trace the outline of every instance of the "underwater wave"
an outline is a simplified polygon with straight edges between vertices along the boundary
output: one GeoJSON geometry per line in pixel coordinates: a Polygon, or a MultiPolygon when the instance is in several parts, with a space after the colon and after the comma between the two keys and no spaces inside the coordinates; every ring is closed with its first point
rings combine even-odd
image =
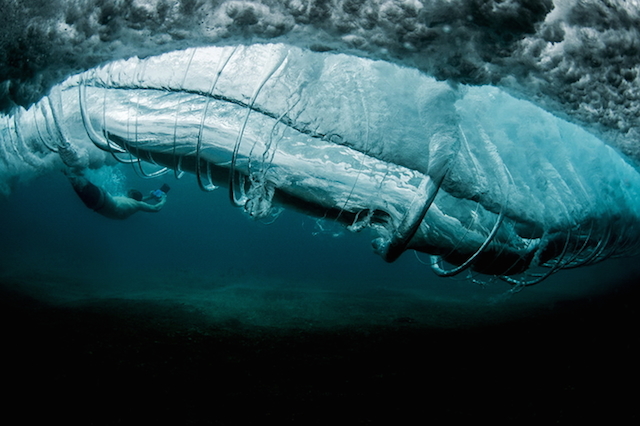
{"type": "Polygon", "coordinates": [[[372,230],[374,250],[389,262],[408,249],[429,253],[435,274],[451,277],[466,270],[496,276],[518,287],[539,282],[557,270],[595,263],[609,257],[634,254],[638,247],[638,172],[613,150],[591,134],[532,105],[492,87],[449,86],[410,68],[339,54],[314,52],[280,44],[252,46],[195,48],[147,58],[116,61],[70,78],[32,108],[5,118],[3,133],[5,161],[18,167],[29,165],[40,173],[44,167],[61,167],[56,154],[59,146],[70,144],[80,152],[84,167],[97,167],[110,161],[135,162],[141,175],[156,176],[172,169],[178,178],[184,172],[194,173],[202,190],[209,191],[225,185],[232,203],[259,220],[282,206],[341,222],[351,231],[372,230]]]}

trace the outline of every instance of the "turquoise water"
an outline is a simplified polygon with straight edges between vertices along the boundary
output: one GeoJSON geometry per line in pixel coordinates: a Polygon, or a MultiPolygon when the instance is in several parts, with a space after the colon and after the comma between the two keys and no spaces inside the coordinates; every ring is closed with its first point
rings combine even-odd
{"type": "Polygon", "coordinates": [[[48,175],[16,191],[3,205],[0,217],[5,225],[2,234],[4,256],[0,262],[2,276],[37,298],[60,304],[78,303],[93,299],[170,300],[191,305],[213,317],[229,316],[254,325],[293,326],[302,321],[326,326],[338,323],[384,323],[395,317],[412,316],[432,326],[466,326],[468,322],[500,321],[513,314],[527,316],[527,310],[552,309],[557,302],[580,299],[615,290],[615,282],[635,277],[640,271],[630,259],[615,260],[591,267],[561,272],[541,284],[513,294],[509,285],[499,281],[489,281],[483,286],[464,278],[444,279],[436,277],[425,264],[427,256],[408,251],[395,263],[387,264],[372,252],[368,233],[354,234],[335,224],[286,211],[269,223],[253,221],[229,204],[225,188],[209,193],[201,192],[190,175],[177,181],[171,174],[159,179],[140,179],[128,167],[93,175],[92,179],[114,191],[135,187],[147,192],[166,182],[172,187],[165,208],[158,214],[139,213],[124,221],[109,220],[85,208],[61,173],[48,175]],[[447,318],[443,321],[426,311],[434,311],[432,305],[447,318]]]}

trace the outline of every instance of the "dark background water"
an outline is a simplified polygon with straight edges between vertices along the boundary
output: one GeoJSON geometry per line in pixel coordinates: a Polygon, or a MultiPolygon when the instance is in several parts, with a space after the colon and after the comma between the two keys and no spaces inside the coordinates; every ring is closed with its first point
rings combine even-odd
{"type": "Polygon", "coordinates": [[[166,181],[172,187],[167,205],[159,214],[138,214],[125,221],[110,221],[84,208],[62,174],[47,175],[18,190],[0,205],[0,228],[4,371],[2,381],[11,394],[2,403],[7,413],[20,412],[27,419],[60,419],[79,424],[135,424],[165,421],[175,424],[237,424],[242,420],[308,424],[397,422],[417,414],[421,419],[502,419],[568,422],[600,416],[627,420],[635,417],[634,392],[626,389],[637,382],[638,259],[625,259],[558,274],[536,287],[511,295],[505,283],[491,283],[482,287],[468,281],[437,278],[409,252],[390,265],[371,253],[368,234],[332,236],[338,226],[319,233],[317,221],[288,211],[271,224],[256,223],[229,206],[224,188],[212,193],[199,192],[193,179],[140,180],[127,171],[128,183],[146,192],[166,181]]]}

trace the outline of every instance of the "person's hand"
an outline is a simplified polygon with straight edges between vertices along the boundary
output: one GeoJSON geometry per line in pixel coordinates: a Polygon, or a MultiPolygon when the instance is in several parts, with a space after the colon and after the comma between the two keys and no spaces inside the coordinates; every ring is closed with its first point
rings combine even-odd
{"type": "Polygon", "coordinates": [[[156,206],[162,207],[166,202],[167,198],[167,196],[164,192],[158,199],[158,201],[156,204],[156,206]]]}

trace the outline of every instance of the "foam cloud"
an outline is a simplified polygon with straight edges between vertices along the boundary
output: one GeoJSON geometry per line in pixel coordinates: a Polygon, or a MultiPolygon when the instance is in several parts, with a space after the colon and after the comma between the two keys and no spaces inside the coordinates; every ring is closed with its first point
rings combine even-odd
{"type": "Polygon", "coordinates": [[[418,68],[439,79],[470,84],[491,84],[503,87],[583,126],[617,147],[636,160],[640,159],[640,114],[638,110],[640,49],[640,6],[637,1],[559,0],[429,0],[272,0],[252,1],[190,0],[0,0],[2,35],[0,39],[0,107],[6,112],[16,105],[29,106],[68,75],[119,58],[150,55],[191,46],[215,44],[219,45],[267,41],[283,42],[314,50],[331,50],[391,61],[418,68]]]}

